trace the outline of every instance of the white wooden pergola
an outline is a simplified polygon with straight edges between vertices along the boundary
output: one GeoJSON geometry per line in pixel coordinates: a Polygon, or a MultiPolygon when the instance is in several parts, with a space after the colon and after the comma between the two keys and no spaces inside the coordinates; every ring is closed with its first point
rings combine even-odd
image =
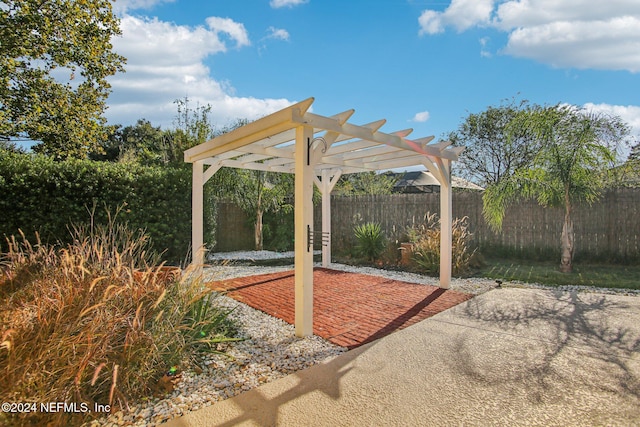
{"type": "MultiPolygon", "coordinates": [[[[448,289],[451,277],[452,213],[451,176],[451,162],[457,160],[463,147],[452,147],[450,142],[431,143],[433,136],[415,139],[406,139],[413,129],[385,133],[380,131],[386,120],[380,120],[363,125],[355,125],[348,122],[355,110],[350,110],[328,117],[309,112],[315,98],[309,98],[187,150],[185,154],[185,162],[193,163],[192,230],[193,264],[204,265],[203,200],[203,186],[222,166],[295,174],[295,329],[298,336],[311,335],[313,322],[313,184],[317,185],[322,195],[322,232],[331,232],[330,193],[341,174],[417,166],[425,166],[437,179],[441,186],[441,235],[440,286],[448,289]]],[[[322,265],[327,266],[331,259],[331,237],[323,248],[322,265]]]]}

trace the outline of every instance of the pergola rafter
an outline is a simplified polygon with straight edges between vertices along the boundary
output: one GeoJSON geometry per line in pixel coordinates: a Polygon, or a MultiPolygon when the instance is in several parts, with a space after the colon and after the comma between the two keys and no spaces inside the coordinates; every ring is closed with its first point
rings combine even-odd
{"type": "MultiPolygon", "coordinates": [[[[203,185],[220,167],[229,167],[295,174],[295,243],[296,333],[300,336],[312,334],[313,252],[310,246],[313,224],[312,196],[314,182],[322,194],[322,216],[323,232],[330,232],[330,193],[341,174],[425,165],[441,184],[441,256],[440,285],[445,288],[449,285],[451,273],[451,162],[456,160],[463,148],[453,147],[446,141],[431,144],[433,136],[409,140],[412,128],[389,133],[379,131],[387,121],[383,119],[363,125],[356,125],[348,122],[355,110],[351,109],[328,117],[309,112],[314,99],[310,98],[236,129],[190,149],[185,152],[185,161],[193,164],[193,229],[192,233],[193,261],[196,265],[204,263],[203,224],[203,185]]],[[[331,249],[330,243],[323,248],[323,266],[330,263],[331,249]]]]}

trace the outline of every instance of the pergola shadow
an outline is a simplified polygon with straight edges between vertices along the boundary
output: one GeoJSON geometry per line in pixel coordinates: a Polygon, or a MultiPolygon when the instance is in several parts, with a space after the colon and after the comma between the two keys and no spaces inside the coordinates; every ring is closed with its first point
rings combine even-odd
{"type": "Polygon", "coordinates": [[[320,393],[337,402],[342,396],[340,383],[343,377],[352,371],[351,363],[375,344],[373,343],[345,353],[327,362],[314,366],[310,369],[298,371],[278,381],[286,381],[285,391],[266,391],[262,389],[254,389],[233,397],[234,406],[232,411],[224,413],[221,419],[192,420],[182,417],[171,420],[166,424],[168,427],[205,426],[228,427],[247,424],[252,425],[273,426],[280,425],[279,412],[282,407],[302,396],[313,393],[320,393]]]}
{"type": "Polygon", "coordinates": [[[421,312],[446,292],[446,289],[439,288],[431,294],[400,315],[369,337],[363,340],[362,344],[366,344],[375,341],[396,331],[416,317],[421,312]]]}

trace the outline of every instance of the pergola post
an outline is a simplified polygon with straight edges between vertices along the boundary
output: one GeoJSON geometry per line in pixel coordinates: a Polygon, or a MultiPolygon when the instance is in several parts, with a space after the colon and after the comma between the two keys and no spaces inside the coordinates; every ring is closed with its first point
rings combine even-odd
{"type": "Polygon", "coordinates": [[[440,287],[447,289],[450,285],[452,269],[451,263],[452,259],[452,197],[451,174],[451,160],[439,158],[434,159],[424,158],[423,163],[438,181],[440,185],[440,270],[440,287]]]}
{"type": "Polygon", "coordinates": [[[331,262],[331,242],[332,238],[331,231],[331,193],[336,183],[342,174],[341,170],[338,170],[333,177],[330,177],[329,171],[324,168],[321,172],[322,181],[314,180],[322,195],[322,233],[328,233],[328,238],[322,248],[322,267],[328,267],[331,262]]]}
{"type": "Polygon", "coordinates": [[[310,237],[309,233],[313,231],[313,205],[312,201],[314,177],[313,164],[311,160],[311,142],[313,138],[313,128],[299,125],[296,129],[295,152],[295,226],[295,332],[298,337],[313,335],[313,247],[309,241],[310,237]]]}
{"type": "Polygon", "coordinates": [[[197,161],[193,163],[192,182],[192,264],[198,268],[204,265],[204,256],[205,252],[204,239],[204,184],[222,167],[217,163],[211,165],[204,171],[204,161],[197,161]]]}
{"type": "Polygon", "coordinates": [[[204,165],[203,161],[194,161],[192,171],[192,264],[197,267],[204,265],[204,217],[203,213],[204,201],[204,165]]]}
{"type": "Polygon", "coordinates": [[[451,162],[446,159],[443,163],[443,168],[442,173],[445,179],[440,182],[440,228],[441,232],[440,253],[440,287],[445,288],[449,288],[451,279],[452,269],[452,192],[450,171],[451,162]]]}
{"type": "Polygon", "coordinates": [[[322,248],[322,266],[326,268],[331,262],[331,198],[330,200],[331,193],[329,189],[329,176],[327,170],[322,170],[321,174],[322,178],[322,186],[321,190],[322,196],[322,233],[328,233],[329,237],[322,248]]]}

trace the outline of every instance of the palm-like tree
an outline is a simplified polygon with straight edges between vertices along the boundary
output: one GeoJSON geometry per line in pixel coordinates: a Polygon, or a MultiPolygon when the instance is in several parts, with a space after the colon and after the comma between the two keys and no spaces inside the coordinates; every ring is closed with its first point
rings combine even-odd
{"type": "Polygon", "coordinates": [[[536,154],[530,163],[517,169],[513,173],[486,189],[483,198],[483,214],[488,223],[496,230],[500,230],[507,207],[520,198],[534,198],[543,206],[564,208],[564,219],[561,238],[561,256],[560,271],[571,272],[574,249],[574,233],[571,215],[573,205],[580,200],[590,203],[598,199],[606,182],[606,171],[612,167],[616,157],[616,147],[629,133],[629,128],[619,118],[591,112],[573,106],[557,105],[550,107],[539,107],[522,113],[508,125],[512,131],[524,131],[534,137],[536,154]]]}

